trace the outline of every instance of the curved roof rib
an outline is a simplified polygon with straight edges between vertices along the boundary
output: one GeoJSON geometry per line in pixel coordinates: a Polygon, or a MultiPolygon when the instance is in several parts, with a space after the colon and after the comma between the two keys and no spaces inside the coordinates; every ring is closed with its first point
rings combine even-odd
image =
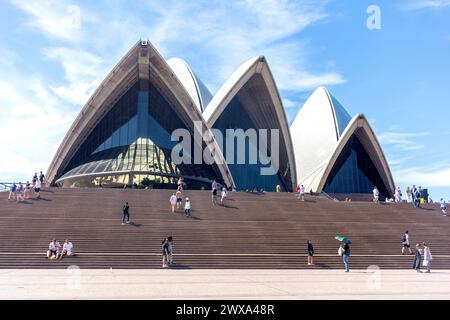
{"type": "Polygon", "coordinates": [[[357,114],[351,121],[343,133],[335,149],[331,155],[320,179],[321,180],[315,180],[318,182],[316,190],[323,190],[328,177],[342,151],[349,141],[352,136],[356,135],[360,140],[375,166],[391,196],[395,186],[393,178],[386,158],[380,144],[367,119],[363,114],[357,114]]]}
{"type": "MultiPolygon", "coordinates": [[[[107,76],[88,101],[79,114],[64,138],[53,159],[47,172],[47,177],[52,184],[61,174],[79,148],[105,114],[113,107],[115,102],[134,84],[141,80],[151,80],[161,91],[165,97],[175,108],[179,117],[185,124],[188,130],[194,133],[194,121],[202,122],[203,132],[208,130],[200,112],[183,85],[166,62],[156,50],[149,41],[138,41],[107,76]]],[[[226,184],[232,186],[233,181],[227,167],[223,163],[223,156],[216,152],[215,154],[217,166],[226,184]]],[[[213,142],[210,147],[217,143],[213,142]]]]}
{"type": "Polygon", "coordinates": [[[203,117],[210,128],[213,128],[216,121],[229,105],[233,98],[238,97],[242,104],[250,106],[251,103],[257,103],[257,107],[251,107],[245,108],[248,114],[260,128],[269,129],[279,128],[282,140],[279,146],[284,146],[284,152],[280,149],[280,172],[289,177],[290,184],[288,188],[295,189],[296,178],[295,173],[295,162],[290,133],[287,120],[281,99],[272,74],[264,56],[257,56],[245,62],[237,69],[232,74],[215,95],[203,113],[203,117]],[[256,94],[251,93],[252,86],[258,86],[258,89],[264,88],[256,94]]]}
{"type": "Polygon", "coordinates": [[[212,98],[212,94],[205,85],[196,75],[185,61],[179,58],[171,58],[167,60],[167,63],[171,68],[180,81],[184,86],[187,91],[196,105],[200,112],[203,112],[206,107],[212,98]]]}

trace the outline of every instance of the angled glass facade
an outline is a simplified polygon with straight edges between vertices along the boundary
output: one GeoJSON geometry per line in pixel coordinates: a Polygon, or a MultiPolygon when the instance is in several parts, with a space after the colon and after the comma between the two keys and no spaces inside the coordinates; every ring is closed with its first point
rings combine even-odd
{"type": "Polygon", "coordinates": [[[58,181],[65,186],[88,186],[100,183],[104,186],[120,186],[132,184],[140,184],[145,177],[151,180],[155,188],[174,187],[179,176],[183,176],[190,188],[209,187],[210,181],[217,178],[217,173],[211,165],[174,165],[171,160],[171,149],[179,142],[171,141],[171,134],[173,130],[186,127],[172,107],[155,86],[149,82],[144,85],[138,82],[122,96],[96,126],[71,160],[58,181]],[[147,90],[141,90],[142,85],[147,90]]]}
{"type": "MultiPolygon", "coordinates": [[[[277,174],[269,175],[260,175],[260,169],[269,166],[261,163],[259,152],[256,164],[251,164],[249,160],[249,151],[253,148],[257,148],[257,146],[251,146],[248,137],[245,142],[245,164],[237,164],[237,140],[235,137],[234,152],[235,157],[234,161],[230,161],[230,159],[226,158],[227,163],[233,177],[237,190],[244,190],[263,189],[267,191],[275,191],[277,185],[280,185],[283,191],[291,190],[289,182],[283,174],[287,172],[282,165],[280,160],[280,169],[277,174]]],[[[252,100],[255,104],[248,107],[254,111],[253,114],[247,110],[241,102],[239,94],[233,98],[213,125],[213,129],[218,129],[223,134],[224,140],[222,151],[225,157],[227,153],[225,140],[226,134],[226,129],[241,129],[245,131],[248,129],[280,129],[276,125],[271,126],[255,122],[252,118],[259,109],[260,111],[260,107],[257,103],[257,99],[252,100]]],[[[241,89],[242,93],[251,88],[245,88],[255,86],[255,82],[250,81],[241,89]]],[[[283,150],[286,150],[280,138],[280,157],[281,159],[283,150]]],[[[261,81],[260,76],[255,76],[255,81],[261,81]]],[[[259,95],[263,95],[263,90],[259,90],[259,95]]],[[[284,167],[288,164],[284,162],[284,167]]]]}
{"type": "Polygon", "coordinates": [[[339,135],[343,135],[342,134],[351,120],[351,117],[342,105],[340,104],[338,100],[333,97],[334,96],[330,94],[331,99],[334,107],[337,125],[338,125],[339,135]]]}
{"type": "Polygon", "coordinates": [[[370,194],[375,186],[379,189],[380,193],[384,198],[390,195],[378,171],[366,151],[364,147],[356,135],[353,135],[345,146],[337,160],[325,184],[324,191],[333,194],[349,194],[353,193],[370,194]]]}

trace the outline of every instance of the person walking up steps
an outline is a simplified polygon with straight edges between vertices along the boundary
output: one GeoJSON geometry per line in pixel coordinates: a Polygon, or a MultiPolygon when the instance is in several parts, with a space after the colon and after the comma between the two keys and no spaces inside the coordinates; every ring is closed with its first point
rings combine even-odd
{"type": "Polygon", "coordinates": [[[410,256],[412,253],[412,251],[410,247],[409,238],[409,233],[407,229],[402,237],[402,255],[404,255],[407,248],[408,249],[410,256]]]}
{"type": "Polygon", "coordinates": [[[312,240],[308,240],[307,243],[307,244],[308,262],[308,266],[310,266],[314,265],[313,259],[314,253],[314,248],[311,241],[312,240]]]}
{"type": "Polygon", "coordinates": [[[222,188],[221,197],[221,205],[225,207],[225,201],[228,195],[227,189],[224,187],[222,188]]]}
{"type": "Polygon", "coordinates": [[[40,199],[41,183],[41,181],[39,180],[36,181],[34,192],[35,190],[36,199],[40,199]]]}
{"type": "Polygon", "coordinates": [[[216,206],[217,202],[216,198],[217,196],[218,186],[216,181],[214,180],[213,180],[212,184],[211,188],[212,186],[212,202],[213,206],[216,206]]]}
{"type": "Polygon", "coordinates": [[[124,223],[129,224],[130,222],[130,216],[129,212],[130,208],[128,202],[126,202],[123,207],[122,214],[122,225],[126,224],[124,223]]]}
{"type": "Polygon", "coordinates": [[[163,268],[167,268],[168,267],[167,260],[168,262],[169,250],[169,246],[168,239],[166,238],[164,238],[162,242],[162,266],[163,268]]]}
{"type": "Polygon", "coordinates": [[[182,207],[183,196],[181,190],[178,190],[176,193],[176,200],[177,198],[176,208],[179,209],[182,207]]]}
{"type": "Polygon", "coordinates": [[[190,217],[191,215],[191,205],[190,201],[188,197],[186,197],[184,211],[186,216],[190,217]]]}
{"type": "Polygon", "coordinates": [[[448,205],[447,204],[443,198],[441,198],[440,201],[440,207],[442,212],[444,216],[447,216],[447,209],[448,205]]]}
{"type": "Polygon", "coordinates": [[[375,203],[379,203],[379,191],[377,187],[375,186],[373,190],[373,200],[375,203]]]}
{"type": "Polygon", "coordinates": [[[175,208],[177,204],[177,198],[175,193],[173,193],[170,198],[169,201],[171,205],[171,210],[173,214],[175,212],[175,208]]]}

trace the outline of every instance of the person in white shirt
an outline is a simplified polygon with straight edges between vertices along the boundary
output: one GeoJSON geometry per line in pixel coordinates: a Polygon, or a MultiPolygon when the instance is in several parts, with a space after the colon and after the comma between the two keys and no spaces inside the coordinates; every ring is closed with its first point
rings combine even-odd
{"type": "Polygon", "coordinates": [[[184,206],[185,215],[190,217],[191,215],[191,205],[190,201],[188,197],[186,197],[185,202],[185,208],[184,206]]]}
{"type": "Polygon", "coordinates": [[[177,205],[177,198],[175,194],[176,193],[173,193],[170,198],[169,201],[171,205],[172,214],[173,213],[174,213],[176,205],[177,205]]]}
{"type": "Polygon", "coordinates": [[[72,256],[73,254],[73,244],[67,239],[66,238],[64,245],[63,243],[63,248],[61,253],[60,255],[60,259],[67,255],[68,256],[72,256]]]}
{"type": "Polygon", "coordinates": [[[427,245],[424,241],[422,245],[423,247],[423,266],[426,266],[427,268],[426,274],[431,272],[431,262],[433,258],[432,257],[431,251],[428,245],[427,245]]]}
{"type": "Polygon", "coordinates": [[[225,206],[225,201],[227,197],[228,193],[227,194],[227,190],[224,186],[222,189],[221,196],[221,205],[224,206],[225,206]]]}
{"type": "Polygon", "coordinates": [[[60,243],[55,239],[53,239],[49,244],[48,248],[50,249],[47,252],[47,258],[52,259],[58,259],[60,250],[60,243]]]}
{"type": "Polygon", "coordinates": [[[301,201],[305,201],[305,189],[304,185],[302,185],[300,186],[299,195],[299,199],[301,199],[301,201]]]}
{"type": "Polygon", "coordinates": [[[375,203],[378,203],[379,201],[379,191],[377,187],[375,186],[373,190],[373,199],[375,203]]]}
{"type": "Polygon", "coordinates": [[[440,201],[440,207],[444,216],[447,216],[447,204],[443,198],[441,198],[440,201]]]}
{"type": "Polygon", "coordinates": [[[36,198],[38,199],[40,198],[41,184],[42,184],[40,180],[37,180],[35,186],[35,190],[36,198]]]}
{"type": "Polygon", "coordinates": [[[402,238],[402,255],[404,255],[407,248],[408,249],[410,256],[412,253],[412,251],[410,247],[409,236],[409,232],[407,231],[406,230],[402,238]]]}
{"type": "Polygon", "coordinates": [[[396,191],[395,189],[395,202],[397,203],[401,203],[402,199],[402,195],[400,187],[397,187],[396,191]]]}

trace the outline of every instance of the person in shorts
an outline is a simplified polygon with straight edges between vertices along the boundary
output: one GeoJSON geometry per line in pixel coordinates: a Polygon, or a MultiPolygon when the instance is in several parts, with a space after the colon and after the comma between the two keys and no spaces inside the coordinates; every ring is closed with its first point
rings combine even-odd
{"type": "Polygon", "coordinates": [[[410,256],[412,253],[412,251],[410,247],[409,238],[409,233],[407,229],[404,234],[402,238],[402,255],[404,255],[407,248],[408,249],[410,256]]]}
{"type": "Polygon", "coordinates": [[[186,216],[190,217],[191,215],[191,205],[190,201],[188,197],[186,197],[185,202],[184,211],[186,216]]]}
{"type": "Polygon", "coordinates": [[[41,185],[41,181],[39,180],[37,180],[35,186],[35,194],[37,199],[41,198],[40,197],[41,185]]]}
{"type": "Polygon", "coordinates": [[[53,239],[49,244],[47,254],[47,258],[50,259],[58,259],[60,250],[60,243],[55,239],[53,239]]]}
{"type": "Polygon", "coordinates": [[[10,188],[8,199],[9,200],[15,200],[16,198],[15,194],[17,187],[17,186],[14,182],[10,188]]]}
{"type": "Polygon", "coordinates": [[[64,256],[72,256],[73,254],[73,244],[67,239],[66,239],[63,245],[63,249],[62,250],[59,258],[62,259],[63,259],[64,256]]]}
{"type": "Polygon", "coordinates": [[[314,248],[310,239],[309,241],[308,239],[307,244],[308,261],[308,266],[314,265],[313,259],[314,253],[314,248]]]}
{"type": "Polygon", "coordinates": [[[179,209],[182,207],[183,197],[181,190],[178,190],[175,195],[176,195],[176,208],[179,209]]]}
{"type": "Polygon", "coordinates": [[[24,187],[22,183],[20,182],[17,187],[15,192],[16,196],[16,201],[19,202],[24,201],[23,193],[24,189],[24,187]]]}
{"type": "Polygon", "coordinates": [[[444,216],[447,216],[447,209],[448,205],[447,204],[443,198],[441,198],[440,201],[440,207],[442,212],[444,216]]]}

